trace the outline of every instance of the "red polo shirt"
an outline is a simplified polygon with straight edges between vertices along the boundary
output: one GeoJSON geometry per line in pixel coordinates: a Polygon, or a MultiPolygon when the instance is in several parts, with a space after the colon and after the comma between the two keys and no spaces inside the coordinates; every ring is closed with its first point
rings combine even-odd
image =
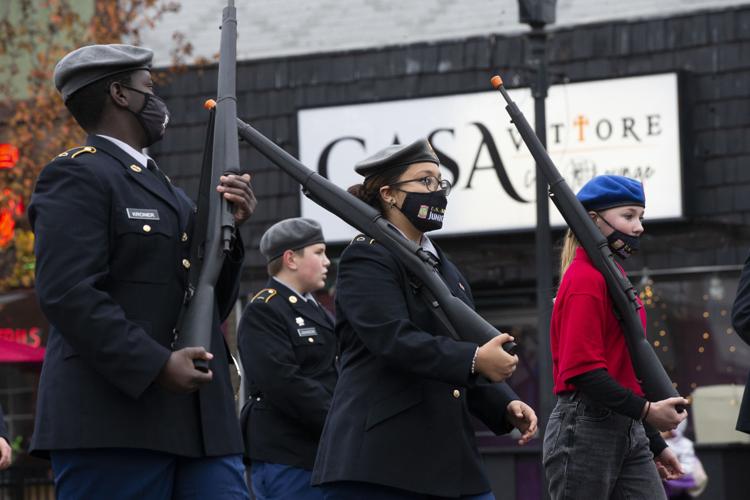
{"type": "MultiPolygon", "coordinates": [[[[578,248],[574,259],[563,277],[554,305],[551,321],[550,337],[553,366],[554,393],[576,390],[574,385],[566,382],[571,378],[592,370],[603,368],[618,382],[640,396],[644,396],[634,372],[622,329],[614,314],[613,304],[603,276],[594,266],[583,248],[578,248]]],[[[646,318],[645,309],[641,307],[639,311],[645,332],[646,318]]]]}

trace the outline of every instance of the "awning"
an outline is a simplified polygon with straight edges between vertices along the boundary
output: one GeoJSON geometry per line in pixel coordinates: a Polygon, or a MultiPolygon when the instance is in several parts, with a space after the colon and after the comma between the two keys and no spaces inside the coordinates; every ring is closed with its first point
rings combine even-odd
{"type": "Polygon", "coordinates": [[[0,339],[0,363],[40,363],[44,360],[45,347],[33,347],[16,342],[0,339]]]}

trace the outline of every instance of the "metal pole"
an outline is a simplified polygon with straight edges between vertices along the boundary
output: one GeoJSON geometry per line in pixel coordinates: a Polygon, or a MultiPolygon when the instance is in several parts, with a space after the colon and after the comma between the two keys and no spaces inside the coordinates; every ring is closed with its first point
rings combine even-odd
{"type": "MultiPolygon", "coordinates": [[[[537,164],[536,173],[536,209],[537,221],[535,234],[536,264],[537,333],[538,349],[537,354],[539,375],[539,403],[538,414],[540,425],[540,435],[542,435],[553,406],[551,358],[549,336],[550,318],[552,306],[552,250],[549,217],[548,185],[537,164]]],[[[531,52],[530,64],[536,73],[532,89],[535,105],[535,131],[541,143],[546,147],[546,123],[545,102],[549,85],[547,71],[546,49],[547,35],[542,26],[532,27],[529,37],[531,52]]]]}

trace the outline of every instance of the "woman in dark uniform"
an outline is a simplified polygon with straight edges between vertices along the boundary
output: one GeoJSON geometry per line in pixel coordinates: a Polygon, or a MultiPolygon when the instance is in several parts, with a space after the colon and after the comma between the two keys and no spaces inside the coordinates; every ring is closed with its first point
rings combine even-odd
{"type": "MultiPolygon", "coordinates": [[[[525,444],[535,434],[537,421],[534,411],[520,400],[505,383],[480,383],[479,374],[494,382],[502,382],[514,372],[518,359],[504,352],[500,346],[512,338],[504,333],[482,346],[452,339],[431,313],[413,286],[407,269],[381,244],[361,234],[345,250],[340,261],[336,303],[337,317],[336,332],[341,343],[340,375],[319,447],[312,482],[322,486],[326,499],[412,499],[437,498],[494,499],[475,443],[472,413],[498,435],[516,427],[523,433],[519,443],[525,444]]],[[[349,189],[353,194],[379,210],[402,236],[419,244],[438,259],[438,269],[454,295],[474,307],[469,285],[457,269],[424,233],[441,228],[451,184],[441,178],[438,159],[426,139],[406,146],[391,146],[357,165],[355,169],[366,181],[349,189]]]]}

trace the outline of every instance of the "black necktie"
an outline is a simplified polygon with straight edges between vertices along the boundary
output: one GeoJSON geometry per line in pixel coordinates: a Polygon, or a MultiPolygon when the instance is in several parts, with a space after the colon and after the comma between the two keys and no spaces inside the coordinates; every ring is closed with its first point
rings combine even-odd
{"type": "Polygon", "coordinates": [[[331,319],[329,315],[322,305],[312,298],[309,298],[307,301],[319,315],[322,318],[328,323],[332,323],[331,319]]]}
{"type": "Polygon", "coordinates": [[[170,183],[165,175],[157,166],[153,159],[149,158],[147,161],[147,169],[150,171],[159,179],[170,189],[170,183]]]}

